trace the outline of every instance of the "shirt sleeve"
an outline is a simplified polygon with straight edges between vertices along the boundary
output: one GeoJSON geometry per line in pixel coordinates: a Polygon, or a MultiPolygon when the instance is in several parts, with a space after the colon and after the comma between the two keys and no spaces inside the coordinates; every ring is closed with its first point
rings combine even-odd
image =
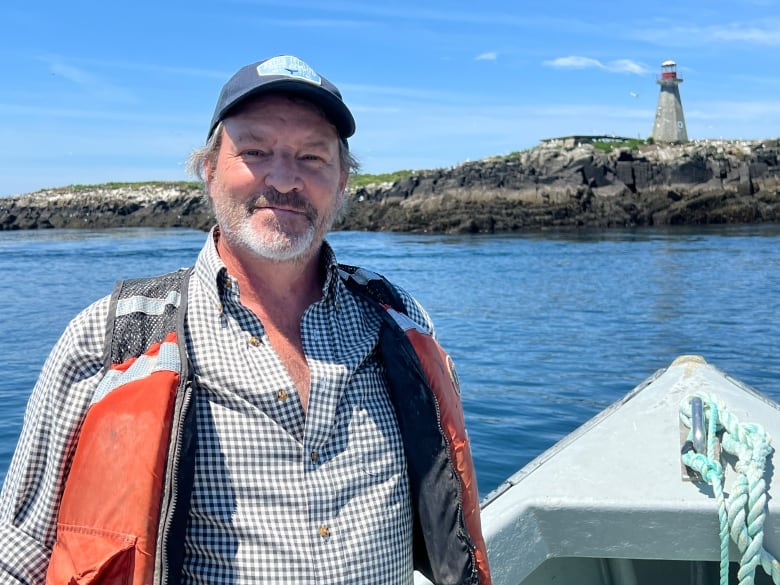
{"type": "Polygon", "coordinates": [[[102,357],[109,298],[105,297],[87,308],[71,321],[47,358],[27,405],[21,434],[0,494],[0,584],[44,584],[47,566],[56,535],[56,521],[59,504],[82,422],[102,373],[102,357]]]}

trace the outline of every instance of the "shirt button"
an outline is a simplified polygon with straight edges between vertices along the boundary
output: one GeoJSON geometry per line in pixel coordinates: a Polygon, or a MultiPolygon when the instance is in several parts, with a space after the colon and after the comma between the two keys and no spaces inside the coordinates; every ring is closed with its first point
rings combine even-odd
{"type": "Polygon", "coordinates": [[[232,281],[230,278],[226,278],[225,281],[225,287],[229,289],[232,289],[233,285],[232,281]]]}
{"type": "Polygon", "coordinates": [[[314,451],[312,451],[310,455],[311,460],[314,464],[315,463],[319,460],[319,456],[318,452],[314,451]]]}
{"type": "Polygon", "coordinates": [[[286,401],[289,395],[287,391],[283,389],[277,392],[277,397],[278,401],[282,402],[286,401]]]}
{"type": "Polygon", "coordinates": [[[330,536],[330,530],[328,526],[326,525],[321,525],[319,528],[319,534],[322,538],[326,538],[330,536]]]}
{"type": "Polygon", "coordinates": [[[249,340],[249,344],[255,347],[259,346],[260,344],[260,340],[255,336],[250,336],[249,340]]]}

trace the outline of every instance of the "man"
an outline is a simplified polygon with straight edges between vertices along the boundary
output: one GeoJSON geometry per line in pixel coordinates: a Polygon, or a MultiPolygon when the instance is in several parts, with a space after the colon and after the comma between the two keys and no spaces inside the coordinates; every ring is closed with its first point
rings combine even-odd
{"type": "Polygon", "coordinates": [[[0,498],[0,583],[348,583],[397,585],[411,582],[414,566],[439,583],[490,583],[480,529],[475,482],[451,365],[432,340],[430,317],[412,297],[370,272],[338,265],[325,237],[341,208],[348,175],[354,164],[347,141],[356,128],[337,88],[297,57],[279,56],[242,68],[226,83],[219,97],[205,147],[192,155],[190,165],[204,181],[218,220],[191,272],[126,283],[74,319],[50,355],[28,405],[24,428],[0,498]]]}

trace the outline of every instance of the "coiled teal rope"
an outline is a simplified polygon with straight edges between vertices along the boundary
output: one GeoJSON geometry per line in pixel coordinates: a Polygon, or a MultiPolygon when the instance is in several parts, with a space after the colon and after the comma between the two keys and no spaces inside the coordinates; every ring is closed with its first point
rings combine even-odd
{"type": "MultiPolygon", "coordinates": [[[[719,399],[705,393],[698,392],[694,395],[702,399],[704,410],[704,417],[707,427],[707,453],[700,453],[690,450],[682,454],[682,463],[700,474],[703,479],[712,486],[718,509],[721,546],[720,585],[728,585],[728,545],[730,536],[742,554],[738,575],[739,585],[750,585],[754,583],[756,568],[760,565],[776,584],[780,583],[780,562],[763,547],[763,532],[767,499],[764,472],[767,459],[772,452],[771,438],[759,424],[741,424],[719,399]],[[737,474],[730,496],[726,499],[723,489],[724,475],[722,467],[715,455],[715,441],[717,432],[721,432],[721,447],[736,457],[735,470],[737,474]]],[[[680,417],[683,423],[691,427],[691,395],[681,402],[680,417]]],[[[692,440],[692,431],[687,438],[692,440]]]]}

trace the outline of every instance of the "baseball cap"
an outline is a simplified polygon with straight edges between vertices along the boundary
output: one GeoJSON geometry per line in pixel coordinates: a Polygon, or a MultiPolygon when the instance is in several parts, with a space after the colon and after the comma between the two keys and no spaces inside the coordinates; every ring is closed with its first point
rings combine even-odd
{"type": "Polygon", "coordinates": [[[319,106],[334,125],[342,139],[348,138],[355,133],[355,121],[350,111],[344,103],[340,92],[336,86],[324,77],[319,75],[313,68],[297,57],[288,55],[274,57],[242,67],[226,83],[221,90],[211,122],[208,135],[210,137],[218,123],[228,116],[235,108],[250,98],[271,92],[284,92],[300,95],[310,100],[319,106]]]}

